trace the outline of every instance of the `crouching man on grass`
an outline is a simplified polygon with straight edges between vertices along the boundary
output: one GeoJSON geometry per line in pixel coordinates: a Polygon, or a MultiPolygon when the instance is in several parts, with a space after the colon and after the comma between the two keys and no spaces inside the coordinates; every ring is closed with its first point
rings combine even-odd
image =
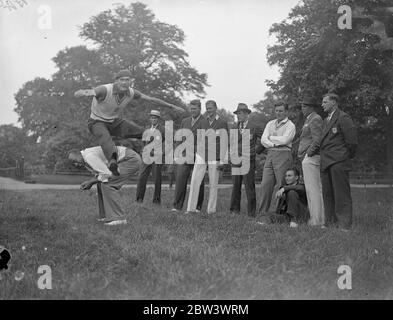
{"type": "Polygon", "coordinates": [[[293,167],[294,168],[287,169],[285,173],[285,185],[280,187],[275,196],[277,203],[276,211],[270,213],[263,219],[257,223],[263,225],[273,223],[286,223],[295,228],[300,224],[306,223],[308,221],[310,214],[307,205],[307,198],[304,184],[298,182],[300,175],[297,168],[293,167]]]}
{"type": "Polygon", "coordinates": [[[106,225],[119,225],[127,223],[124,211],[120,204],[119,190],[133,175],[137,175],[141,162],[141,158],[134,150],[121,146],[117,146],[119,175],[115,176],[108,168],[108,161],[104,154],[101,147],[97,146],[80,151],[76,149],[69,151],[68,155],[68,159],[72,161],[75,166],[79,167],[84,166],[90,171],[95,174],[95,177],[81,184],[81,190],[89,190],[95,184],[97,184],[99,215],[98,221],[102,222],[106,225]]]}

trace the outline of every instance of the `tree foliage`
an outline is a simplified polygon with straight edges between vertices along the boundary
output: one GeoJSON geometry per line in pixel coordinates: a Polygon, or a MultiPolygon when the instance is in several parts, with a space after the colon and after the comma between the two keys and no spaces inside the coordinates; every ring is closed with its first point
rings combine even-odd
{"type": "MultiPolygon", "coordinates": [[[[199,72],[189,64],[187,53],[182,49],[185,37],[184,32],[176,26],[158,21],[153,12],[142,3],[132,3],[128,6],[119,4],[94,16],[80,28],[80,35],[90,46],[79,46],[63,49],[53,58],[57,71],[50,79],[37,78],[24,84],[15,96],[17,104],[16,110],[23,128],[44,145],[43,155],[48,166],[53,168],[57,160],[65,156],[65,151],[70,148],[85,148],[94,143],[92,137],[87,128],[87,122],[90,112],[91,98],[76,99],[73,95],[76,90],[83,88],[91,88],[106,83],[113,82],[115,73],[122,69],[132,70],[134,88],[148,95],[160,98],[168,102],[181,105],[184,94],[192,94],[201,97],[205,94],[204,89],[207,85],[207,75],[199,72]]],[[[142,125],[148,124],[148,110],[159,107],[136,101],[131,103],[124,116],[142,125]]],[[[177,115],[163,108],[162,113],[164,119],[176,118],[177,115]]]]}
{"type": "Polygon", "coordinates": [[[25,131],[20,128],[13,125],[0,125],[0,168],[15,167],[16,161],[25,155],[29,149],[28,146],[29,137],[27,136],[25,131]]]}
{"type": "Polygon", "coordinates": [[[253,107],[255,111],[261,114],[268,120],[270,120],[274,118],[274,107],[275,103],[279,101],[281,97],[278,96],[273,93],[274,92],[270,90],[265,93],[264,98],[265,99],[263,99],[253,105],[253,107]]]}

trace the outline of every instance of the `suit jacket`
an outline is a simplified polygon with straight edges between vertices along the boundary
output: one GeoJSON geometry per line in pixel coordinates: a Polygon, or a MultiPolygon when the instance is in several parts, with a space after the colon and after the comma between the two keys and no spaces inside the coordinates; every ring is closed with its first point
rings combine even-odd
{"type": "MultiPolygon", "coordinates": [[[[164,157],[165,151],[165,147],[164,143],[165,139],[165,126],[160,123],[159,123],[156,128],[161,134],[161,141],[163,157],[164,157]]],[[[148,141],[143,141],[144,145],[145,146],[150,143],[156,138],[154,137],[152,135],[148,141]]],[[[147,130],[151,128],[151,125],[145,128],[145,130],[147,130]]],[[[153,149],[150,154],[152,155],[150,156],[154,156],[154,154],[153,149]]],[[[163,159],[164,161],[164,158],[163,159]]]]}
{"type": "MultiPolygon", "coordinates": [[[[250,159],[251,161],[255,160],[256,154],[262,153],[264,149],[264,148],[261,143],[261,137],[263,132],[262,128],[259,127],[254,124],[250,123],[250,121],[249,120],[245,129],[249,129],[250,131],[250,159]]],[[[238,131],[238,137],[237,141],[231,142],[230,151],[231,154],[235,151],[232,144],[237,143],[238,150],[239,156],[242,156],[242,135],[240,131],[240,125],[241,124],[237,123],[231,128],[233,129],[237,129],[238,131]]]]}
{"type": "MultiPolygon", "coordinates": [[[[163,124],[159,123],[156,128],[161,134],[161,139],[163,143],[165,139],[165,128],[163,124]]],[[[151,136],[149,141],[145,141],[144,140],[145,144],[151,143],[154,139],[154,138],[155,137],[151,136]]],[[[145,130],[147,130],[151,128],[151,125],[145,128],[145,130]]]]}
{"type": "Polygon", "coordinates": [[[356,129],[350,116],[346,113],[338,109],[334,113],[329,123],[327,121],[327,117],[324,121],[322,136],[320,144],[321,164],[321,171],[324,171],[332,165],[339,162],[344,162],[344,166],[349,170],[351,169],[351,163],[350,161],[355,155],[358,142],[356,129]]]}
{"type": "MultiPolygon", "coordinates": [[[[207,130],[209,128],[209,124],[205,117],[202,114],[197,121],[192,125],[192,117],[188,117],[182,120],[181,124],[179,129],[190,129],[194,138],[193,145],[194,143],[194,155],[197,151],[198,131],[198,129],[203,129],[207,130]]],[[[183,142],[188,140],[184,136],[182,140],[183,142]]],[[[176,147],[182,143],[182,142],[176,142],[176,147]]],[[[185,156],[185,150],[182,155],[185,156]]]]}
{"type": "Polygon", "coordinates": [[[301,132],[300,137],[300,141],[298,151],[298,158],[304,158],[306,154],[310,157],[315,156],[313,155],[319,154],[319,150],[320,142],[322,134],[323,126],[323,120],[316,112],[312,112],[306,119],[301,132]]]}

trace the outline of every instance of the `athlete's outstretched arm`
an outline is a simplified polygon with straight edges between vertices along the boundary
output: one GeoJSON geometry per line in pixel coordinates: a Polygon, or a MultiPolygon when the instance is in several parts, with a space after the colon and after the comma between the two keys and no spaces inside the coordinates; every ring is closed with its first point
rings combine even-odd
{"type": "Polygon", "coordinates": [[[140,93],[140,99],[142,99],[146,101],[155,103],[160,105],[166,107],[173,109],[176,111],[185,112],[186,110],[182,108],[172,104],[166,102],[158,98],[151,97],[142,93],[140,93]]]}
{"type": "Polygon", "coordinates": [[[78,98],[81,97],[91,96],[95,96],[96,94],[94,90],[95,89],[79,89],[81,90],[77,90],[74,94],[74,96],[78,98]]]}
{"type": "Polygon", "coordinates": [[[106,86],[100,86],[93,89],[83,89],[77,90],[74,94],[74,96],[78,98],[81,97],[91,97],[95,96],[97,98],[105,98],[107,91],[105,87],[106,86]]]}

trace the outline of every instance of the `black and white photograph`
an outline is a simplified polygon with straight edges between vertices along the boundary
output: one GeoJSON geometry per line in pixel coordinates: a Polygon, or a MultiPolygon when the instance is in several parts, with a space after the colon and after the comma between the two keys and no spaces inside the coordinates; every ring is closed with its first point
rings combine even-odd
{"type": "Polygon", "coordinates": [[[0,0],[0,273],[0,300],[129,300],[129,315],[151,318],[225,315],[229,317],[246,316],[263,310],[252,303],[258,300],[393,300],[393,0],[79,0],[0,0]]]}

